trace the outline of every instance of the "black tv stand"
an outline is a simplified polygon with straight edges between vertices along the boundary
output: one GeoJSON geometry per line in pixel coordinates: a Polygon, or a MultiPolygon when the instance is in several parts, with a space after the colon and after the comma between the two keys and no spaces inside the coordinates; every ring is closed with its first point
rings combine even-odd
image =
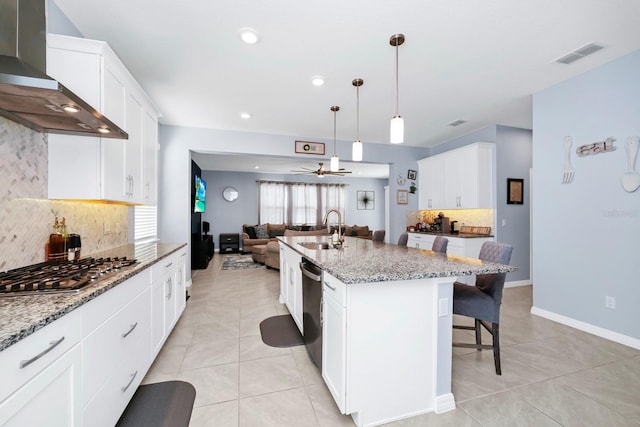
{"type": "Polygon", "coordinates": [[[210,260],[211,260],[214,254],[214,243],[211,235],[198,236],[192,236],[191,249],[191,270],[200,269],[206,269],[210,260]]]}

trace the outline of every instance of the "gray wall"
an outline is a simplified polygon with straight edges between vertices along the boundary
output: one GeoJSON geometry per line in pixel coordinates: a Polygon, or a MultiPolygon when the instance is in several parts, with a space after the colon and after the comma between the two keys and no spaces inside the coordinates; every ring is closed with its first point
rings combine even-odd
{"type": "MultiPolygon", "coordinates": [[[[219,249],[219,233],[241,233],[242,224],[256,224],[258,220],[258,191],[257,180],[291,181],[300,182],[317,182],[318,178],[311,176],[250,173],[210,171],[203,171],[202,175],[207,183],[207,207],[206,212],[202,214],[202,220],[210,223],[211,229],[210,233],[214,238],[216,248],[219,249]],[[223,189],[230,186],[239,190],[239,198],[233,202],[229,202],[223,199],[222,194],[223,189]]],[[[346,209],[347,213],[346,224],[368,225],[370,229],[384,229],[384,187],[387,183],[388,179],[370,179],[327,176],[323,178],[323,182],[330,183],[342,183],[347,184],[346,209]],[[357,190],[375,191],[375,210],[358,210],[356,204],[357,190]]],[[[336,220],[333,216],[330,221],[336,220]]]]}
{"type": "Polygon", "coordinates": [[[621,188],[620,179],[627,167],[624,145],[627,137],[640,135],[640,50],[536,94],[533,99],[534,132],[533,137],[533,198],[535,205],[533,212],[533,246],[534,312],[590,331],[640,349],[640,333],[638,309],[640,305],[640,264],[637,250],[640,233],[640,190],[628,194],[621,188]],[[576,157],[575,150],[578,146],[602,140],[610,136],[616,138],[617,151],[581,157],[576,157]],[[572,160],[576,176],[571,184],[561,184],[563,162],[563,136],[573,136],[572,160]],[[616,309],[605,308],[605,296],[615,297],[616,309]]]}

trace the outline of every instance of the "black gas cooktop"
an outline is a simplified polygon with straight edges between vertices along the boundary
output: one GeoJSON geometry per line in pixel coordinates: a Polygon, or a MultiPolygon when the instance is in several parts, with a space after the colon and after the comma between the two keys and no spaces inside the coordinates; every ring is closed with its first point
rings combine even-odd
{"type": "Polygon", "coordinates": [[[109,277],[122,269],[137,264],[136,260],[130,260],[125,257],[115,258],[86,258],[75,261],[49,261],[15,269],[0,273],[0,296],[46,295],[64,293],[77,293],[84,287],[109,277]]]}

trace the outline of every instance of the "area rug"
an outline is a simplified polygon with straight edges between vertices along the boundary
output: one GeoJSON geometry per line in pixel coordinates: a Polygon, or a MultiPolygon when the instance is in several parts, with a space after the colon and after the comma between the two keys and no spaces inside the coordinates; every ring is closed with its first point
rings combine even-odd
{"type": "Polygon", "coordinates": [[[303,338],[295,322],[290,314],[280,315],[267,318],[260,323],[260,329],[262,341],[267,345],[274,347],[290,347],[304,344],[303,338]]]}
{"type": "Polygon", "coordinates": [[[222,270],[238,270],[245,269],[266,268],[265,265],[253,261],[251,254],[226,254],[223,263],[222,270]]]}
{"type": "Polygon", "coordinates": [[[139,386],[115,427],[188,427],[191,416],[196,394],[196,390],[192,384],[182,381],[169,381],[139,386]]]}

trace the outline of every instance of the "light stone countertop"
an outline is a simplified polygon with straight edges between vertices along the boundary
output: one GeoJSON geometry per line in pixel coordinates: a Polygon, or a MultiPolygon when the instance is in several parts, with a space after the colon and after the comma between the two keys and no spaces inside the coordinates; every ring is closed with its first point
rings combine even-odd
{"type": "Polygon", "coordinates": [[[89,255],[96,258],[105,257],[121,257],[125,256],[129,259],[136,259],[138,264],[121,272],[115,273],[108,278],[83,288],[76,294],[39,295],[13,296],[0,297],[0,352],[52,322],[95,298],[185,246],[186,244],[152,243],[138,245],[127,245],[89,255]]]}
{"type": "Polygon", "coordinates": [[[410,234],[419,235],[430,235],[447,237],[460,238],[470,239],[477,238],[487,238],[494,237],[493,235],[464,233],[439,232],[435,231],[423,231],[421,232],[415,231],[411,232],[407,232],[410,234]]]}
{"type": "Polygon", "coordinates": [[[478,274],[505,273],[515,271],[517,267],[453,255],[441,254],[426,250],[375,242],[370,240],[346,237],[342,248],[321,250],[309,249],[297,244],[301,242],[314,242],[327,241],[327,236],[283,236],[277,238],[282,242],[327,272],[347,284],[375,282],[411,280],[427,278],[461,276],[478,274]]]}

